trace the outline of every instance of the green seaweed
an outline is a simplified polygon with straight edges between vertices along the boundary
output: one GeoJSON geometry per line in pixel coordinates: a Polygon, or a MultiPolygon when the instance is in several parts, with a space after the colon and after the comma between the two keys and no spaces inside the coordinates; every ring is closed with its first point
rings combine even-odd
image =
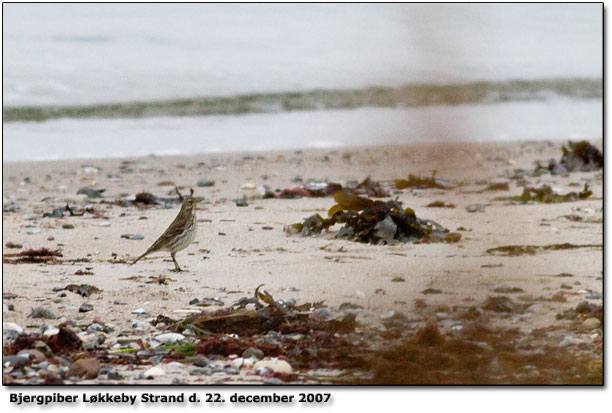
{"type": "Polygon", "coordinates": [[[539,188],[531,187],[524,187],[523,192],[520,196],[500,197],[495,198],[495,200],[510,201],[520,202],[524,204],[529,202],[550,203],[555,203],[572,202],[580,200],[585,200],[591,197],[593,193],[589,188],[588,184],[585,184],[582,192],[571,192],[563,195],[561,194],[556,194],[550,186],[544,185],[539,188]]]}
{"type": "Polygon", "coordinates": [[[487,253],[491,255],[507,256],[535,255],[538,251],[555,250],[566,250],[582,248],[602,248],[602,244],[585,244],[579,245],[568,243],[563,243],[561,244],[551,244],[542,246],[532,245],[508,245],[487,249],[487,253]]]}

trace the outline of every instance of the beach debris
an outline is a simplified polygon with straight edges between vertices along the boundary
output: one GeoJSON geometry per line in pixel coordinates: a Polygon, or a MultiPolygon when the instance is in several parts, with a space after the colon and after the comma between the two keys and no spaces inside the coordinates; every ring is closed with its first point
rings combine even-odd
{"type": "Polygon", "coordinates": [[[525,306],[521,304],[516,303],[506,296],[489,296],[481,306],[483,310],[493,311],[499,313],[505,312],[506,313],[520,313],[525,310],[525,306]]]}
{"type": "Polygon", "coordinates": [[[57,319],[58,318],[55,314],[55,313],[48,309],[44,307],[40,306],[40,307],[33,308],[28,316],[28,317],[33,318],[53,319],[57,319]]]}
{"type": "Polygon", "coordinates": [[[426,207],[433,208],[456,208],[456,205],[452,203],[447,203],[443,201],[437,200],[426,205],[426,207]]]}
{"type": "Polygon", "coordinates": [[[585,200],[591,197],[593,193],[589,188],[588,184],[585,183],[584,188],[581,192],[570,192],[566,194],[559,194],[554,191],[553,188],[548,185],[544,184],[537,188],[524,186],[523,192],[520,196],[502,197],[495,198],[495,200],[509,200],[522,203],[532,202],[549,203],[571,202],[581,200],[585,200]]]}
{"type": "Polygon", "coordinates": [[[22,244],[15,243],[11,242],[8,242],[5,244],[6,248],[13,249],[19,249],[23,247],[22,244]]]}
{"type": "Polygon", "coordinates": [[[511,245],[503,246],[487,249],[487,253],[491,255],[506,256],[535,255],[538,251],[553,250],[564,250],[582,248],[602,248],[602,244],[585,244],[579,245],[568,243],[561,244],[552,244],[540,246],[534,245],[511,245]]]}
{"type": "Polygon", "coordinates": [[[58,250],[50,250],[46,248],[41,248],[36,250],[30,249],[18,253],[4,254],[3,257],[3,263],[11,264],[34,263],[38,263],[55,264],[60,262],[56,257],[63,257],[62,253],[58,250]]]}
{"type": "Polygon", "coordinates": [[[492,191],[506,191],[510,190],[509,182],[504,180],[505,181],[498,181],[490,183],[487,187],[482,190],[481,192],[492,191]]]}
{"type": "Polygon", "coordinates": [[[13,202],[9,202],[11,203],[3,203],[3,213],[14,213],[20,211],[21,208],[20,207],[17,203],[13,202]]]}
{"type": "Polygon", "coordinates": [[[388,197],[389,194],[378,181],[373,180],[368,177],[360,182],[354,181],[348,182],[344,188],[340,183],[329,182],[325,180],[310,179],[305,185],[292,188],[288,188],[281,190],[277,190],[273,192],[266,188],[263,198],[271,198],[292,199],[306,197],[324,197],[333,195],[340,191],[344,191],[356,196],[361,195],[365,195],[377,198],[388,197]]]}
{"type": "Polygon", "coordinates": [[[433,169],[431,177],[423,177],[411,174],[409,174],[408,179],[395,179],[394,181],[396,188],[400,190],[408,188],[426,189],[431,188],[445,189],[449,189],[452,187],[448,181],[442,179],[436,178],[437,171],[433,169]]]}
{"type": "Polygon", "coordinates": [[[409,208],[403,209],[401,202],[394,200],[384,202],[355,195],[349,190],[337,191],[334,197],[337,204],[331,207],[328,213],[329,218],[322,218],[318,213],[305,219],[303,223],[298,223],[286,226],[284,230],[289,234],[299,233],[305,236],[326,231],[338,222],[346,225],[336,233],[336,238],[346,238],[354,241],[374,244],[378,243],[409,242],[421,241],[426,242],[457,242],[462,236],[458,233],[452,233],[433,221],[417,218],[413,210],[409,208]]]}
{"type": "Polygon", "coordinates": [[[64,289],[80,295],[83,297],[88,297],[93,294],[98,294],[102,292],[102,290],[94,286],[86,284],[79,284],[81,285],[73,284],[68,284],[64,289]]]}
{"type": "Polygon", "coordinates": [[[100,189],[98,190],[87,187],[82,187],[77,191],[77,195],[84,194],[89,198],[103,198],[102,192],[103,194],[106,190],[104,189],[100,189]]]}
{"type": "Polygon", "coordinates": [[[563,175],[578,170],[578,171],[587,172],[599,170],[604,167],[604,157],[600,150],[585,140],[576,142],[568,141],[568,145],[562,147],[562,156],[560,160],[550,159],[544,164],[537,160],[536,165],[533,175],[538,176],[545,172],[549,172],[554,175],[563,175]]]}
{"type": "Polygon", "coordinates": [[[188,315],[184,320],[171,320],[163,316],[158,317],[154,324],[163,322],[173,331],[183,335],[186,330],[193,332],[196,338],[196,353],[205,356],[220,356],[241,355],[245,358],[253,356],[257,359],[270,360],[280,357],[290,367],[274,368],[264,364],[272,370],[264,374],[280,373],[289,375],[294,367],[304,368],[327,367],[342,365],[353,365],[356,359],[350,355],[358,353],[357,348],[347,339],[346,335],[352,333],[356,327],[355,314],[340,315],[321,318],[313,316],[317,310],[326,309],[322,303],[306,303],[298,305],[294,300],[277,300],[260,285],[256,288],[252,297],[241,299],[232,306],[214,311],[188,315]],[[254,308],[248,308],[251,304],[254,308]]]}
{"type": "Polygon", "coordinates": [[[428,288],[420,292],[425,295],[430,294],[441,294],[443,291],[439,289],[428,288]]]}

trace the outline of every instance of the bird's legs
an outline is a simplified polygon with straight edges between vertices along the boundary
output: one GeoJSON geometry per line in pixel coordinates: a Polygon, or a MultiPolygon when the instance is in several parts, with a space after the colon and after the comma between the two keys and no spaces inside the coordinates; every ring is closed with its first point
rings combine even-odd
{"type": "Polygon", "coordinates": [[[175,252],[172,252],[171,255],[173,261],[175,265],[175,270],[173,271],[180,272],[182,271],[178,263],[175,258],[175,252]]]}

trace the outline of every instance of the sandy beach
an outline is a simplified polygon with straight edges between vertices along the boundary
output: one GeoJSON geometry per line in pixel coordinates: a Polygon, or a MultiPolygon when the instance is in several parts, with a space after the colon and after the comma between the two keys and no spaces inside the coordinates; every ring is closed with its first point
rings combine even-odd
{"type": "MultiPolygon", "coordinates": [[[[169,324],[150,325],[160,314],[175,320],[200,310],[213,311],[229,307],[243,297],[251,297],[260,283],[277,300],[295,299],[296,304],[322,302],[335,318],[356,313],[357,332],[374,331],[372,347],[386,348],[405,336],[385,337],[393,329],[388,320],[403,319],[402,330],[410,338],[423,327],[433,325],[449,340],[473,322],[464,315],[478,308],[477,321],[495,331],[512,331],[513,337],[504,344],[522,347],[521,351],[554,351],[559,358],[581,360],[577,370],[562,377],[536,361],[517,366],[495,356],[495,343],[473,340],[491,355],[487,374],[493,383],[565,382],[594,383],[602,379],[602,327],[592,320],[602,304],[603,276],[602,172],[571,172],[565,176],[546,174],[515,179],[518,168],[531,173],[535,162],[561,158],[562,141],[541,142],[475,143],[462,142],[340,149],[196,155],[192,156],[9,163],[3,164],[3,320],[33,334],[65,322],[83,342],[79,357],[98,357],[107,373],[77,383],[221,383],[350,382],[361,374],[370,381],[373,368],[352,369],[352,380],[341,366],[317,371],[293,364],[289,377],[269,366],[273,374],[255,374],[257,357],[249,359],[241,354],[207,358],[208,367],[193,367],[188,358],[147,357],[152,337],[170,332],[169,324]],[[365,244],[334,237],[342,225],[312,236],[288,235],[284,228],[317,213],[324,217],[335,202],[332,196],[289,199],[262,199],[256,190],[240,189],[267,186],[272,190],[300,187],[312,179],[339,183],[360,182],[368,177],[381,183],[391,196],[415,211],[417,217],[430,219],[462,237],[458,242],[365,244]],[[194,243],[176,256],[185,272],[175,273],[169,253],[155,253],[132,266],[127,264],[145,251],[174,219],[181,204],[136,205],[128,202],[143,191],[160,198],[176,198],[175,185],[185,195],[193,187],[195,196],[204,197],[197,210],[198,234],[194,243]],[[517,202],[499,197],[521,196],[524,185],[535,187],[548,183],[558,194],[581,191],[586,183],[593,194],[588,199],[557,203],[517,202]],[[394,182],[411,174],[430,177],[434,169],[437,177],[448,182],[450,188],[396,188],[394,182]],[[12,263],[9,254],[44,248],[62,253],[55,263],[12,263]],[[536,246],[535,250],[513,256],[486,251],[503,246],[536,246]],[[63,289],[71,284],[96,286],[100,291],[87,297],[63,289]],[[114,351],[131,348],[133,363],[117,363],[107,356],[114,351]],[[68,204],[73,211],[85,210],[83,216],[42,217],[68,204]],[[105,190],[98,199],[76,194],[81,187],[105,190]],[[41,306],[57,318],[32,318],[32,311],[41,306]],[[484,190],[494,182],[509,182],[508,190],[484,190]],[[488,304],[490,297],[507,297],[499,310],[488,304]],[[452,208],[427,207],[436,200],[456,205],[452,208]],[[91,330],[92,323],[112,328],[107,331],[91,330]],[[142,373],[156,366],[163,371],[147,376],[142,373]],[[246,195],[248,206],[238,206],[236,200],[246,195]],[[202,307],[189,302],[196,299],[213,305],[202,307]],[[93,305],[91,311],[79,311],[84,302],[93,305]],[[215,182],[210,186],[198,186],[206,180],[215,182]],[[121,235],[142,235],[129,240],[121,235]],[[7,242],[22,246],[7,249],[7,242]],[[192,373],[207,368],[209,373],[192,373]]],[[[61,367],[47,374],[73,384],[65,370],[75,361],[69,357],[47,354],[48,362],[61,367]]],[[[5,370],[4,383],[26,383],[44,380],[45,375],[32,367],[33,374],[14,377],[5,370]]],[[[293,363],[288,357],[273,357],[271,361],[293,363]]],[[[10,341],[5,323],[4,355],[10,341]]],[[[378,372],[373,380],[386,381],[378,372]]],[[[591,142],[601,150],[602,141],[591,142]]],[[[185,335],[186,341],[199,339],[185,335]]]]}

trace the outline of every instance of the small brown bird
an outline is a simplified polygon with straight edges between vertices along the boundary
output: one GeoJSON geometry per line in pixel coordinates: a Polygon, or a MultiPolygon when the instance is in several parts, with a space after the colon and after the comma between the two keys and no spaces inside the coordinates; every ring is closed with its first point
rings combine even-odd
{"type": "Polygon", "coordinates": [[[196,221],[195,208],[200,199],[189,197],[183,201],[180,211],[174,220],[162,235],[139,257],[129,265],[134,264],[144,257],[152,253],[159,251],[169,251],[175,266],[175,271],[179,272],[182,271],[175,257],[177,252],[188,247],[195,238],[197,230],[197,225],[196,221]]]}

